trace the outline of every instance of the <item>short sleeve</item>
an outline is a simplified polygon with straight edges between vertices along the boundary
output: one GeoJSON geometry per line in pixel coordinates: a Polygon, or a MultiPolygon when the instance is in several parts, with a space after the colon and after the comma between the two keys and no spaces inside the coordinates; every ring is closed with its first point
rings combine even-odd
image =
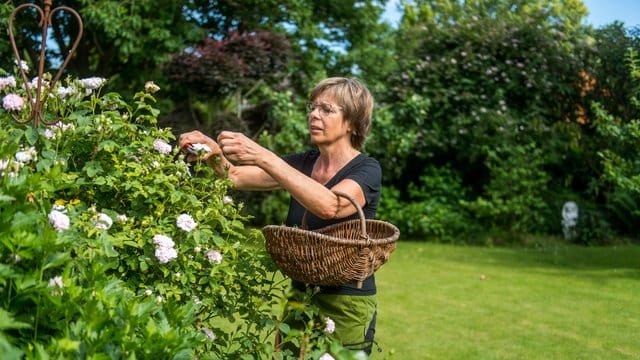
{"type": "Polygon", "coordinates": [[[381,190],[382,172],[379,162],[375,159],[367,156],[350,171],[345,178],[353,180],[360,185],[367,203],[364,209],[367,218],[373,218],[378,205],[381,190]]]}
{"type": "Polygon", "coordinates": [[[377,160],[367,157],[365,161],[364,161],[351,172],[347,177],[348,178],[353,180],[361,186],[368,204],[374,200],[378,198],[380,192],[382,177],[382,173],[380,165],[377,160]]]}

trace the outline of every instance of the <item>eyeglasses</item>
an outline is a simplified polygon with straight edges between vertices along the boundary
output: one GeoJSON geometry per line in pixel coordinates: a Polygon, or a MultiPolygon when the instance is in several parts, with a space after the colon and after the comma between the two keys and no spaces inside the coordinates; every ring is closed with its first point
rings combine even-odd
{"type": "Polygon", "coordinates": [[[334,105],[327,103],[317,103],[309,102],[307,105],[307,109],[308,113],[310,113],[317,109],[322,117],[334,114],[338,112],[342,107],[335,105],[334,105]]]}

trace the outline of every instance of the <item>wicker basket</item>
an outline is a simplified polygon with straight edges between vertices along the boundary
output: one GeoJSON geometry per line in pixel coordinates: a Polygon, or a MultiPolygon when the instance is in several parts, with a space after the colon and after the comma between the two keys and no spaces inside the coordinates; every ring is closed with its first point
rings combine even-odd
{"type": "Polygon", "coordinates": [[[347,198],[358,210],[360,220],[351,220],[314,230],[306,230],[307,212],[303,217],[302,228],[271,225],[265,226],[262,230],[266,240],[266,247],[274,261],[284,274],[295,280],[310,284],[327,286],[356,282],[360,288],[362,281],[379,269],[389,258],[394,249],[400,233],[395,225],[382,221],[365,219],[363,211],[353,198],[347,194],[335,191],[336,195],[347,198]]]}

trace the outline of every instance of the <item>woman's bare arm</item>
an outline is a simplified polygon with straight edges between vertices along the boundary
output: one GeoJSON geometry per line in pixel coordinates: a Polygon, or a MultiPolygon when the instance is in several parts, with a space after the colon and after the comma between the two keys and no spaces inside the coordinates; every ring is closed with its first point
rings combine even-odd
{"type": "Polygon", "coordinates": [[[228,132],[222,132],[218,138],[218,142],[222,148],[225,155],[238,165],[229,170],[229,176],[237,185],[239,189],[250,189],[253,185],[260,189],[281,188],[286,190],[308,210],[317,216],[326,219],[341,218],[354,214],[357,210],[348,200],[337,196],[332,190],[337,190],[346,193],[356,200],[360,206],[364,206],[365,202],[364,193],[358,184],[352,180],[343,180],[330,190],[322,184],[292,167],[281,158],[272,152],[264,148],[240,133],[228,132]],[[260,171],[255,170],[256,179],[251,179],[249,170],[245,171],[244,167],[253,168],[258,168],[268,177],[263,177],[260,171]],[[264,184],[256,184],[260,181],[264,181],[264,184]]]}
{"type": "Polygon", "coordinates": [[[219,145],[212,139],[199,131],[193,131],[180,135],[179,146],[183,149],[191,144],[203,144],[209,147],[211,151],[201,156],[190,154],[186,157],[188,161],[192,161],[201,160],[206,162],[216,173],[219,177],[228,176],[236,189],[243,190],[252,190],[254,191],[279,189],[279,185],[270,175],[260,168],[256,166],[236,166],[225,157],[219,145]]]}

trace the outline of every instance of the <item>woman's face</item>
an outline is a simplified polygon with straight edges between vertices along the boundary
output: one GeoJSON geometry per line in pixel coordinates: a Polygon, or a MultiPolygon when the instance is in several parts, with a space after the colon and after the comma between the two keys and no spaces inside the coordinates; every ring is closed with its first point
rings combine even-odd
{"type": "Polygon", "coordinates": [[[312,143],[316,145],[328,145],[345,140],[350,141],[350,126],[344,118],[342,109],[332,97],[324,94],[322,94],[308,105],[308,121],[309,131],[312,143]]]}

